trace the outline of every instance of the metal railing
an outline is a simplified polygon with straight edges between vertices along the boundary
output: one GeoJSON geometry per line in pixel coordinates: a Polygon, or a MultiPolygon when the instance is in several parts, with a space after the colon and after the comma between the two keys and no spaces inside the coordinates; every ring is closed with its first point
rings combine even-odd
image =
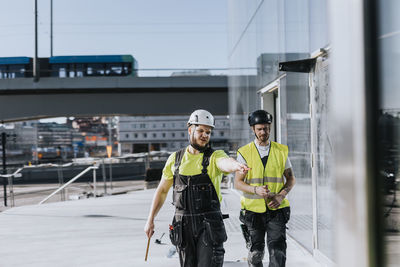
{"type": "MultiPolygon", "coordinates": [[[[7,192],[9,192],[8,199],[10,199],[10,206],[15,208],[15,197],[20,196],[14,192],[13,186],[15,182],[15,178],[19,178],[23,175],[28,175],[29,178],[29,173],[22,172],[31,169],[47,167],[52,167],[57,168],[57,173],[59,185],[57,189],[53,187],[54,188],[45,189],[40,192],[57,190],[54,192],[39,203],[40,205],[56,194],[60,192],[61,201],[65,201],[68,194],[65,188],[91,170],[94,170],[93,184],[92,188],[93,195],[97,197],[97,183],[96,170],[101,168],[101,174],[104,186],[104,195],[108,195],[108,191],[107,184],[109,183],[111,195],[112,193],[112,173],[110,172],[109,182],[107,180],[106,169],[106,165],[110,164],[109,168],[112,169],[111,163],[114,159],[121,163],[136,162],[142,162],[144,167],[143,174],[146,177],[146,172],[150,167],[150,162],[154,160],[166,160],[171,153],[163,151],[160,152],[140,153],[132,154],[128,154],[121,157],[117,157],[106,159],[110,162],[106,162],[104,158],[93,158],[87,161],[78,163],[71,162],[62,164],[48,163],[37,165],[24,166],[18,169],[13,174],[0,174],[0,178],[6,178],[9,186],[7,192]],[[64,179],[63,168],[68,167],[79,166],[83,164],[86,165],[91,165],[77,175],[72,178],[68,183],[64,184],[64,179]]],[[[21,193],[24,195],[29,194],[27,193],[21,193]]],[[[36,191],[30,193],[37,193],[36,191]]]]}
{"type": "Polygon", "coordinates": [[[15,205],[14,197],[13,182],[13,178],[16,177],[21,177],[22,175],[20,172],[25,168],[23,167],[18,169],[14,172],[15,173],[9,174],[0,175],[0,177],[7,178],[8,180],[9,190],[11,203],[11,207],[14,207],[15,205]]]}
{"type": "Polygon", "coordinates": [[[68,186],[85,174],[91,170],[93,170],[93,196],[96,197],[97,192],[96,183],[96,171],[99,167],[97,163],[95,166],[91,166],[87,168],[74,177],[66,183],[60,187],[44,199],[40,202],[38,203],[39,205],[44,203],[45,202],[53,196],[62,190],[63,190],[68,186]]]}

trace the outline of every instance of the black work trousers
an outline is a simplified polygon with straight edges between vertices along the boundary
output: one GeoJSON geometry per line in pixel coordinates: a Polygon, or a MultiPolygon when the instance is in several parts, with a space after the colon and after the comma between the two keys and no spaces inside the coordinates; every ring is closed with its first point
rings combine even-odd
{"type": "Polygon", "coordinates": [[[269,255],[269,267],[284,267],[286,262],[286,250],[287,246],[286,241],[286,224],[290,217],[290,206],[273,211],[268,209],[266,213],[257,213],[249,211],[245,211],[244,217],[242,214],[241,219],[246,225],[249,231],[250,241],[248,245],[249,250],[248,261],[250,267],[263,267],[262,261],[264,256],[265,242],[265,234],[267,234],[267,244],[269,255]]]}
{"type": "Polygon", "coordinates": [[[177,220],[175,215],[174,225],[180,225],[182,226],[175,229],[181,229],[181,236],[176,244],[177,250],[180,260],[180,265],[183,267],[222,267],[223,265],[225,251],[223,247],[223,242],[225,242],[227,238],[225,228],[220,214],[213,216],[183,216],[177,220]]]}

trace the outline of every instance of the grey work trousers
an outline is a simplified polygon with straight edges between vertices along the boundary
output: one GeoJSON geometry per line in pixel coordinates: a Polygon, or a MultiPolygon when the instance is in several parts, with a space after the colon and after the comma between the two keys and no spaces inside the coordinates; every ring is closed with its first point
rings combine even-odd
{"type": "Polygon", "coordinates": [[[290,217],[290,207],[286,207],[275,211],[269,210],[264,213],[257,213],[249,211],[245,211],[245,215],[241,217],[242,222],[246,224],[249,232],[250,238],[248,261],[250,267],[263,267],[262,260],[264,256],[265,242],[265,234],[267,234],[267,244],[269,255],[269,267],[284,267],[286,262],[286,250],[287,246],[286,241],[286,224],[290,217]]]}
{"type": "Polygon", "coordinates": [[[219,215],[214,218],[207,216],[209,218],[204,218],[204,216],[185,216],[177,222],[182,226],[180,234],[179,242],[176,242],[177,251],[180,259],[180,267],[223,267],[225,249],[223,248],[223,244],[227,237],[221,215],[219,215]]]}

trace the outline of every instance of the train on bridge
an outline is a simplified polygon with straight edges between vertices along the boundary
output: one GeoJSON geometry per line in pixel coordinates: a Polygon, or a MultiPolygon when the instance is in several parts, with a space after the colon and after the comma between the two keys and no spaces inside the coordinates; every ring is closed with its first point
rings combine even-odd
{"type": "MultiPolygon", "coordinates": [[[[68,78],[83,77],[106,76],[137,76],[138,63],[132,55],[80,55],[78,56],[56,56],[45,58],[39,58],[38,62],[40,77],[49,77],[68,78]]],[[[33,58],[29,57],[0,57],[0,79],[29,78],[33,77],[33,58]]]]}

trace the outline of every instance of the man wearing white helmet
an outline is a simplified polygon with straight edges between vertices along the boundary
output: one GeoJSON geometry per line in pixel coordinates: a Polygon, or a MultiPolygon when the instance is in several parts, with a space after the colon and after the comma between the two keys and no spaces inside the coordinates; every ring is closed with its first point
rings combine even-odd
{"type": "Polygon", "coordinates": [[[176,246],[179,256],[181,266],[213,267],[222,266],[225,252],[223,245],[227,238],[220,207],[221,196],[220,187],[221,180],[224,173],[235,172],[245,173],[249,170],[246,166],[227,156],[225,152],[221,150],[214,151],[210,145],[210,136],[215,124],[213,115],[205,110],[196,110],[191,115],[188,121],[188,132],[190,145],[183,149],[172,154],[168,159],[163,170],[162,178],[154,196],[147,222],[144,229],[149,238],[154,234],[154,219],[164,202],[169,190],[173,184],[173,203],[175,207],[175,213],[170,230],[171,243],[176,246]]]}

